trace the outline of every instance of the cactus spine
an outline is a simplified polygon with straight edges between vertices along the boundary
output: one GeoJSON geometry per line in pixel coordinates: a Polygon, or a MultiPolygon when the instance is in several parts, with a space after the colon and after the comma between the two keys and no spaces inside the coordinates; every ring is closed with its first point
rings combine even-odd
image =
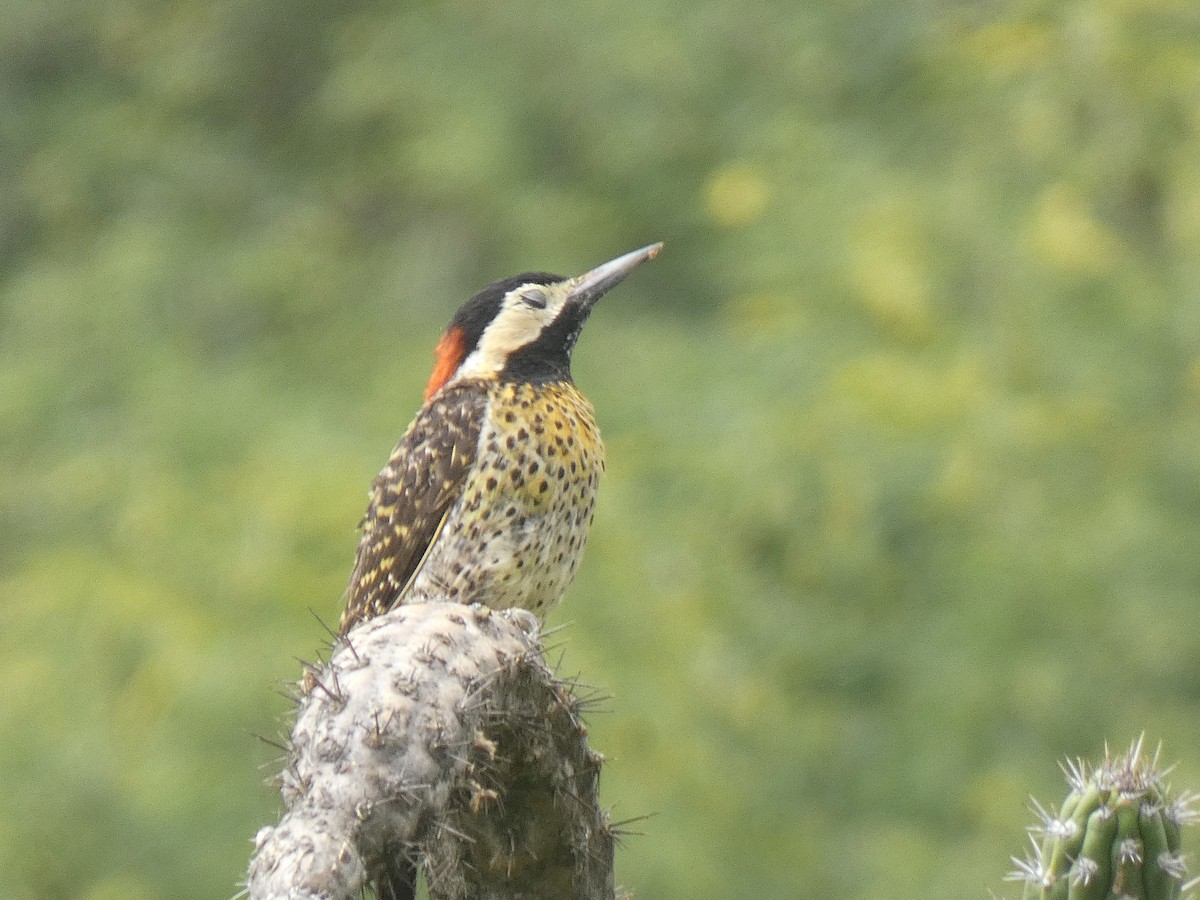
{"type": "Polygon", "coordinates": [[[1013,858],[1017,868],[1008,878],[1026,883],[1022,900],[1177,900],[1200,880],[1185,882],[1187,872],[1180,844],[1180,829],[1198,816],[1191,806],[1197,795],[1187,793],[1173,796],[1163,781],[1166,772],[1158,767],[1158,752],[1145,755],[1141,738],[1132,744],[1127,754],[1114,756],[1106,749],[1104,761],[1094,767],[1080,759],[1063,765],[1070,791],[1057,814],[1033,801],[1040,821],[1029,829],[1033,853],[1024,859],[1013,858]]]}

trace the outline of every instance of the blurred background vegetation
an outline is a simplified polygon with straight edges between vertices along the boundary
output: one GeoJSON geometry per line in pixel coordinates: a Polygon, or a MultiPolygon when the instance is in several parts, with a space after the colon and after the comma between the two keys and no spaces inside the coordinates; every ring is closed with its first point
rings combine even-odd
{"type": "Polygon", "coordinates": [[[533,267],[572,273],[658,238],[668,250],[601,305],[576,354],[576,379],[597,404],[611,466],[581,576],[552,621],[565,624],[563,669],[615,695],[591,729],[617,819],[653,813],[619,851],[619,879],[642,898],[983,898],[1023,849],[1026,796],[1062,797],[1055,760],[1147,734],[1180,763],[1177,786],[1200,785],[1200,15],[1193,0],[1066,0],[1062,2],[492,2],[5,0],[0,18],[0,749],[0,894],[8,898],[222,898],[237,890],[257,827],[277,817],[276,752],[251,735],[282,733],[288,704],[275,693],[325,641],[350,567],[367,486],[418,404],[434,341],[456,305],[489,280],[533,267]]]}

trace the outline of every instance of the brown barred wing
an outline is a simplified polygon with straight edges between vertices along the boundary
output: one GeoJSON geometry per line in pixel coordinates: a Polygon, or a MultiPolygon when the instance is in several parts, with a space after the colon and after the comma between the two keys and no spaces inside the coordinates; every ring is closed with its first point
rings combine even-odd
{"type": "Polygon", "coordinates": [[[345,607],[338,627],[342,635],[359,622],[384,613],[401,601],[434,543],[476,460],[480,429],[487,410],[488,392],[478,383],[467,383],[442,390],[418,413],[373,484],[368,509],[363,519],[355,567],[345,594],[345,607]]]}

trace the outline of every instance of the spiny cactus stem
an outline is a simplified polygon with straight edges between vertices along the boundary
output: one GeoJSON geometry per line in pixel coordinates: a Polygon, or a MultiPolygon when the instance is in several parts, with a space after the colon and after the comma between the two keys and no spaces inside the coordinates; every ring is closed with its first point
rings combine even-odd
{"type": "Polygon", "coordinates": [[[1172,880],[1177,884],[1187,872],[1182,859],[1176,851],[1172,851],[1166,833],[1165,816],[1142,816],[1141,827],[1141,846],[1147,860],[1153,864],[1146,866],[1146,893],[1151,896],[1161,896],[1169,892],[1172,880]]]}
{"type": "Polygon", "coordinates": [[[1062,766],[1071,790],[1057,815],[1034,802],[1039,822],[1031,831],[1034,855],[1017,862],[1010,879],[1025,882],[1024,900],[1176,900],[1197,881],[1184,883],[1187,873],[1180,847],[1180,827],[1195,820],[1192,794],[1172,796],[1158,764],[1159,751],[1146,755],[1141,738],[1132,744],[1127,754],[1115,756],[1106,748],[1103,762],[1093,768],[1081,760],[1069,761],[1062,766]]]}
{"type": "Polygon", "coordinates": [[[351,900],[399,855],[424,864],[431,900],[516,900],[613,900],[613,831],[598,801],[598,757],[588,746],[568,688],[555,680],[539,649],[536,618],[520,610],[494,613],[487,608],[433,603],[405,605],[356,627],[323,666],[308,672],[281,782],[286,811],[278,824],[259,831],[247,881],[250,900],[351,900]]]}

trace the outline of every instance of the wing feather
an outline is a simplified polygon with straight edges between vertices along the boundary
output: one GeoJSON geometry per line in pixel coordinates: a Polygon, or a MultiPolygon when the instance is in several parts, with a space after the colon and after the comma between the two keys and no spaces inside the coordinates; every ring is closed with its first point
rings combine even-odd
{"type": "Polygon", "coordinates": [[[466,384],[442,390],[420,411],[398,443],[387,464],[372,483],[369,506],[360,526],[362,531],[355,566],[345,594],[345,608],[338,628],[342,635],[360,621],[384,613],[400,602],[415,578],[462,491],[465,480],[476,459],[479,435],[489,398],[476,384],[466,384]]]}

